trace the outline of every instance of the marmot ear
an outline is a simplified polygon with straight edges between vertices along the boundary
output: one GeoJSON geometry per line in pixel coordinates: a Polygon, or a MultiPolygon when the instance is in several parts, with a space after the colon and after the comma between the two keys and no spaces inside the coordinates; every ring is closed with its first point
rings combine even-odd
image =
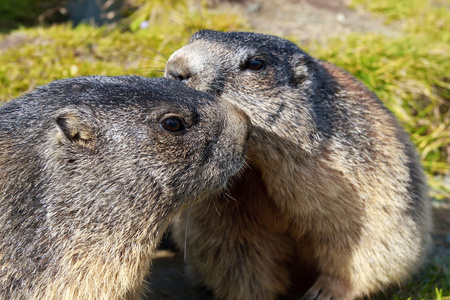
{"type": "Polygon", "coordinates": [[[55,120],[64,137],[74,144],[81,147],[93,149],[94,147],[94,128],[82,121],[79,116],[75,113],[71,112],[65,112],[58,115],[55,120]]]}
{"type": "Polygon", "coordinates": [[[312,70],[310,70],[310,59],[307,55],[299,53],[294,55],[292,62],[292,66],[293,75],[292,73],[291,83],[295,85],[302,84],[311,74],[312,70]]]}

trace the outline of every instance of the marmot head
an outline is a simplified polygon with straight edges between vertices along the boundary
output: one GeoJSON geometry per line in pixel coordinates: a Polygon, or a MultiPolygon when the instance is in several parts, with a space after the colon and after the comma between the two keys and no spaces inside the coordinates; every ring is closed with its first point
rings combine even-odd
{"type": "Polygon", "coordinates": [[[253,143],[260,137],[265,143],[270,142],[270,136],[274,135],[278,138],[284,138],[295,143],[299,149],[310,151],[320,138],[314,114],[314,106],[317,99],[323,97],[323,88],[319,79],[321,69],[317,62],[294,44],[284,39],[273,36],[244,32],[220,32],[204,30],[193,35],[189,44],[178,50],[171,56],[166,65],[165,76],[178,80],[196,89],[210,93],[239,107],[249,115],[255,128],[253,143]]]}
{"type": "Polygon", "coordinates": [[[197,198],[202,194],[220,190],[231,176],[240,169],[244,161],[245,150],[250,128],[249,120],[245,114],[225,103],[220,103],[208,94],[193,90],[178,82],[166,78],[154,79],[135,77],[109,77],[96,76],[68,79],[54,82],[39,88],[27,95],[9,102],[1,107],[2,117],[0,121],[0,187],[10,198],[0,200],[20,203],[35,196],[40,205],[44,204],[50,220],[64,226],[68,219],[73,221],[66,227],[98,226],[97,229],[128,225],[143,226],[150,221],[163,224],[184,202],[197,198]]]}

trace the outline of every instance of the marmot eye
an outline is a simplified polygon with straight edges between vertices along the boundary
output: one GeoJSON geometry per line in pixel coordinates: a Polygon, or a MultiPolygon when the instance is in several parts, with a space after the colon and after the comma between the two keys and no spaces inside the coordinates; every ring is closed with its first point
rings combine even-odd
{"type": "Polygon", "coordinates": [[[180,132],[184,130],[185,128],[185,127],[180,119],[176,117],[170,117],[163,120],[162,119],[161,125],[164,129],[170,132],[180,132]]]}
{"type": "Polygon", "coordinates": [[[250,59],[246,61],[244,65],[245,69],[255,70],[262,70],[265,65],[266,64],[262,61],[258,59],[250,59]]]}

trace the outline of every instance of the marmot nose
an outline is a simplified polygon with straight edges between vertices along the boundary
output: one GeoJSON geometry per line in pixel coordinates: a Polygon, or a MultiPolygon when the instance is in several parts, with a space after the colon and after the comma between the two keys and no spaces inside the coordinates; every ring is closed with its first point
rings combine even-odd
{"type": "Polygon", "coordinates": [[[192,76],[191,74],[192,73],[187,70],[172,69],[168,69],[166,73],[166,77],[177,80],[181,82],[186,83],[190,80],[192,76]]]}

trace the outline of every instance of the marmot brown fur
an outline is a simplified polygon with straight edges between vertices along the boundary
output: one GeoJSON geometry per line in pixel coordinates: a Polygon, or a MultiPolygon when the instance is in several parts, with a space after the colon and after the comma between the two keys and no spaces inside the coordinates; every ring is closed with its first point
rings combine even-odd
{"type": "MultiPolygon", "coordinates": [[[[212,94],[243,109],[251,118],[254,130],[249,142],[248,163],[250,167],[242,177],[236,179],[228,193],[232,201],[213,201],[219,216],[202,204],[195,205],[191,211],[187,241],[189,270],[202,282],[212,289],[218,299],[276,299],[278,295],[303,294],[302,285],[307,285],[304,299],[353,299],[378,291],[387,285],[401,282],[422,263],[430,241],[430,212],[426,181],[418,158],[408,136],[378,98],[350,74],[332,64],[314,59],[289,41],[277,37],[243,32],[219,32],[204,30],[193,35],[189,44],[174,53],[167,63],[165,76],[180,80],[190,86],[212,94]]],[[[179,244],[184,245],[185,213],[175,225],[174,234],[179,244]]]]}
{"type": "Polygon", "coordinates": [[[12,300],[73,299],[138,299],[156,247],[172,216],[194,199],[220,191],[230,176],[234,175],[242,166],[250,123],[243,112],[218,102],[208,95],[191,89],[173,80],[132,77],[98,77],[75,78],[53,82],[5,104],[0,109],[0,298],[12,300]]]}

